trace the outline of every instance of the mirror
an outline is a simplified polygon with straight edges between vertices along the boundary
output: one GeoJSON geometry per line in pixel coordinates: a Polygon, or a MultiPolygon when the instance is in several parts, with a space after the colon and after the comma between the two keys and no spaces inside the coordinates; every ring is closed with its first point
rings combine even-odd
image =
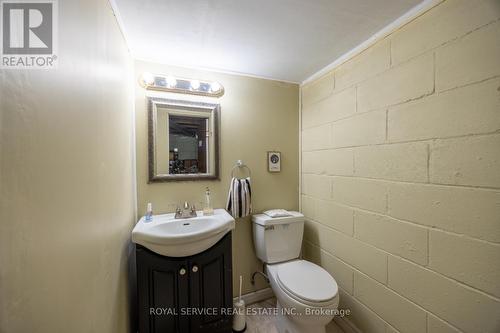
{"type": "Polygon", "coordinates": [[[188,180],[200,180],[219,179],[219,138],[218,127],[220,108],[219,104],[215,104],[177,100],[171,100],[148,97],[149,109],[148,129],[149,133],[149,182],[158,182],[188,180]]]}

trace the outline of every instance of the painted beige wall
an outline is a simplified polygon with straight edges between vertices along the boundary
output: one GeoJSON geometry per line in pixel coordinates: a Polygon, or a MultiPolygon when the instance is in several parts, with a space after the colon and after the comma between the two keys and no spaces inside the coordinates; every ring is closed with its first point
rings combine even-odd
{"type": "Polygon", "coordinates": [[[133,153],[133,91],[131,87],[133,64],[107,0],[65,1],[59,1],[59,68],[52,70],[0,70],[0,333],[21,332],[129,332],[127,269],[129,235],[134,222],[133,153]]]}
{"type": "MultiPolygon", "coordinates": [[[[147,202],[152,202],[156,213],[174,212],[176,206],[186,201],[196,204],[201,210],[204,200],[205,187],[210,186],[213,204],[217,208],[225,208],[231,169],[237,160],[241,159],[251,168],[253,188],[253,207],[256,212],[272,208],[298,209],[298,101],[299,89],[298,85],[240,76],[179,68],[143,62],[135,62],[137,83],[142,72],[174,75],[182,77],[204,80],[216,80],[225,87],[225,95],[219,99],[221,106],[220,144],[221,166],[221,181],[182,182],[147,184],[147,112],[146,91],[136,83],[136,126],[137,160],[138,204],[140,215],[144,214],[147,202]],[[267,173],[266,154],[270,150],[282,151],[282,172],[277,174],[267,173]]],[[[262,268],[254,253],[250,218],[237,220],[233,236],[233,282],[236,293],[239,274],[244,278],[244,293],[265,287],[265,283],[260,278],[254,288],[250,283],[251,273],[262,268]]],[[[160,93],[155,96],[167,96],[160,93]]]]}
{"type": "Polygon", "coordinates": [[[341,287],[341,306],[353,310],[349,321],[366,333],[392,332],[439,333],[464,332],[500,332],[500,3],[496,0],[447,0],[319,79],[302,87],[302,187],[301,206],[308,219],[304,242],[307,257],[319,263],[333,275],[341,287]]]}

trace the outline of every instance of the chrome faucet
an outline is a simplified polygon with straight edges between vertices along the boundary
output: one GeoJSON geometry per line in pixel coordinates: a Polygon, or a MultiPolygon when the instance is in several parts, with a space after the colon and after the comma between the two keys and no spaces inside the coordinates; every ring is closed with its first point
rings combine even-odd
{"type": "Polygon", "coordinates": [[[182,211],[181,208],[177,207],[175,214],[175,219],[182,219],[194,217],[197,217],[196,209],[194,204],[190,206],[187,201],[184,204],[182,211]]]}

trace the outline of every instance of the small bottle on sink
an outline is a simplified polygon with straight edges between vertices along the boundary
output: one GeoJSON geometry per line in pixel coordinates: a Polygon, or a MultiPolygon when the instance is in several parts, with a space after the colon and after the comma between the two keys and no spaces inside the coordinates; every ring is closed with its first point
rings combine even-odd
{"type": "Polygon", "coordinates": [[[203,210],[203,215],[205,216],[209,216],[214,214],[213,208],[211,207],[210,198],[210,191],[208,187],[206,189],[206,201],[205,206],[203,210]]]}
{"type": "Polygon", "coordinates": [[[145,221],[147,222],[151,222],[153,220],[153,216],[152,203],[148,203],[145,217],[145,221]]]}

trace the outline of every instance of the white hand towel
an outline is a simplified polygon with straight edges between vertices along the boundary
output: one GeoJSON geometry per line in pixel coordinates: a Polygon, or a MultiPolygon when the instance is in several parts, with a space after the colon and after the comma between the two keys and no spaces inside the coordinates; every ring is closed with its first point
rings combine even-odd
{"type": "Polygon", "coordinates": [[[283,217],[291,216],[293,215],[286,210],[282,209],[275,209],[271,210],[267,210],[262,213],[272,218],[283,217]]]}

